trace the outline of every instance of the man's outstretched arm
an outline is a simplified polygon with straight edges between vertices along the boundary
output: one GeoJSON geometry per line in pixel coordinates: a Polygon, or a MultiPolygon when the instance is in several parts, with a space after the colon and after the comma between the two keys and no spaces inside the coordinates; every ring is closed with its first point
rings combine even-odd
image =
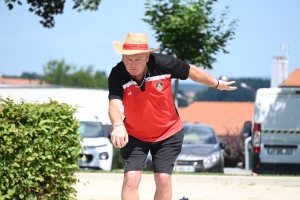
{"type": "Polygon", "coordinates": [[[225,81],[219,80],[215,78],[210,74],[206,71],[202,69],[190,64],[189,78],[198,83],[201,83],[206,85],[210,87],[216,88],[220,90],[225,90],[232,91],[230,90],[235,90],[238,88],[235,86],[230,86],[235,83],[235,81],[231,81],[227,82],[225,81]]]}

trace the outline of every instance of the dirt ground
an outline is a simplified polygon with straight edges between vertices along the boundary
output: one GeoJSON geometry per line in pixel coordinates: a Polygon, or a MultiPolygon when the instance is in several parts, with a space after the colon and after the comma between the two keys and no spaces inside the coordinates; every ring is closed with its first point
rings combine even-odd
{"type": "MultiPolygon", "coordinates": [[[[200,175],[172,175],[173,192],[173,196],[172,200],[178,200],[184,196],[189,198],[189,200],[215,200],[219,199],[242,200],[300,200],[300,177],[288,177],[250,176],[243,176],[239,175],[235,176],[229,175],[220,176],[200,175]]],[[[77,177],[81,180],[75,187],[77,191],[77,196],[78,200],[120,200],[121,187],[122,187],[123,174],[79,173],[77,177]]],[[[153,174],[143,174],[139,190],[140,200],[153,200],[155,189],[153,174]]]]}

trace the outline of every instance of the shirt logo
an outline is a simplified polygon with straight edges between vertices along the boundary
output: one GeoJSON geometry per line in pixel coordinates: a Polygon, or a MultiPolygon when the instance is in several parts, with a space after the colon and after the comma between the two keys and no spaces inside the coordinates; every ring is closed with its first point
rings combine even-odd
{"type": "Polygon", "coordinates": [[[128,92],[128,96],[129,95],[133,94],[130,92],[132,91],[128,92]]]}
{"type": "Polygon", "coordinates": [[[155,86],[158,91],[161,92],[163,90],[163,86],[164,86],[162,82],[160,82],[156,83],[156,86],[155,86]]]}

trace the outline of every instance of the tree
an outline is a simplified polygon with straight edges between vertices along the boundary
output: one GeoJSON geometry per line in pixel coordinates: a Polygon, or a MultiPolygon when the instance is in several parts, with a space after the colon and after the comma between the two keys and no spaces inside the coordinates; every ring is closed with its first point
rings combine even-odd
{"type": "Polygon", "coordinates": [[[20,78],[31,79],[41,79],[42,77],[42,76],[34,72],[32,73],[27,72],[23,72],[20,77],[20,78]]]}
{"type": "Polygon", "coordinates": [[[60,85],[65,86],[71,86],[91,88],[108,88],[107,78],[104,72],[96,71],[95,74],[92,66],[87,67],[86,69],[82,67],[81,67],[78,71],[76,66],[72,66],[68,64],[66,64],[64,60],[59,61],[53,60],[48,62],[47,63],[44,67],[43,65],[44,75],[44,80],[52,84],[60,85]]]}
{"type": "MultiPolygon", "coordinates": [[[[32,12],[42,18],[40,22],[43,26],[47,28],[53,28],[55,23],[54,19],[54,15],[62,14],[64,10],[65,0],[27,0],[27,2],[30,6],[29,11],[32,12]]],[[[77,9],[79,12],[83,10],[97,10],[101,0],[73,0],[74,4],[73,9],[77,9]]],[[[22,5],[22,4],[21,0],[5,0],[5,2],[10,10],[12,10],[14,6],[13,4],[17,4],[22,5]]]]}
{"type": "Polygon", "coordinates": [[[198,91],[195,95],[194,99],[197,101],[231,101],[246,102],[250,102],[255,100],[255,94],[251,90],[240,87],[240,85],[242,84],[240,83],[244,83],[252,87],[254,91],[255,91],[260,88],[269,88],[270,86],[270,79],[254,78],[236,78],[236,83],[235,85],[241,88],[240,89],[233,92],[219,91],[211,88],[207,88],[203,90],[198,91]]]}
{"type": "MultiPolygon", "coordinates": [[[[152,0],[147,0],[145,4],[146,11],[144,21],[151,25],[153,30],[155,30],[155,37],[160,44],[160,51],[169,55],[175,56],[177,58],[200,67],[212,69],[213,68],[212,64],[217,61],[215,56],[218,52],[229,53],[225,48],[230,40],[234,39],[234,32],[237,24],[237,20],[233,20],[228,25],[224,24],[229,11],[227,6],[222,14],[221,14],[219,19],[216,18],[212,6],[218,0],[157,0],[152,4],[152,0]]],[[[175,103],[177,106],[178,80],[175,81],[174,94],[175,103]]]]}
{"type": "Polygon", "coordinates": [[[50,83],[51,84],[63,85],[63,82],[65,82],[67,78],[67,74],[71,72],[70,71],[72,67],[69,65],[65,64],[65,62],[64,60],[60,61],[52,60],[53,61],[49,61],[44,67],[43,65],[44,75],[44,80],[50,83]]]}

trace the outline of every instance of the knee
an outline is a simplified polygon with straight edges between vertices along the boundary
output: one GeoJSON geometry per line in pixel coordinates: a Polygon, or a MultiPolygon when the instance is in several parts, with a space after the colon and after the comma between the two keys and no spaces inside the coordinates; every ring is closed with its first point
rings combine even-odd
{"type": "Polygon", "coordinates": [[[171,176],[170,174],[162,173],[155,173],[155,182],[162,185],[167,184],[169,184],[171,180],[171,176]]]}
{"type": "Polygon", "coordinates": [[[141,179],[141,174],[137,172],[127,172],[124,177],[124,183],[127,187],[136,188],[138,187],[141,179]]]}

